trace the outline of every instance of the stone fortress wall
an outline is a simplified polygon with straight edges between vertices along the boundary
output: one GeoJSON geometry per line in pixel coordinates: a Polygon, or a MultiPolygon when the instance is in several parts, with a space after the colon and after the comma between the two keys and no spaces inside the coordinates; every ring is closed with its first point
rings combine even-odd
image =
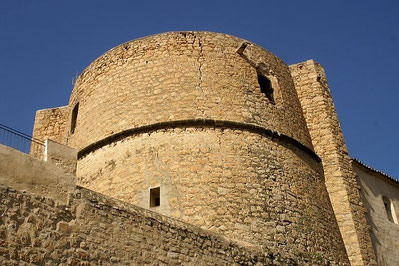
{"type": "Polygon", "coordinates": [[[356,175],[352,168],[351,163],[330,92],[324,70],[321,65],[309,59],[308,61],[290,66],[291,71],[311,136],[313,145],[316,152],[322,159],[326,185],[343,238],[350,261],[354,265],[364,265],[375,264],[376,260],[370,236],[370,229],[365,217],[366,210],[362,204],[359,192],[359,186],[356,180],[356,175]]]}
{"type": "Polygon", "coordinates": [[[173,32],[143,38],[125,43],[112,49],[97,59],[77,78],[69,103],[70,111],[79,103],[79,118],[76,125],[76,132],[69,137],[68,145],[80,150],[96,141],[101,140],[115,133],[132,128],[163,122],[196,119],[226,120],[259,125],[292,137],[311,148],[311,142],[291,78],[289,68],[279,59],[269,52],[256,45],[249,45],[242,53],[246,58],[250,58],[265,75],[271,76],[278,80],[279,87],[285,88],[275,92],[275,104],[271,104],[260,91],[257,79],[257,70],[236,51],[245,40],[227,35],[204,32],[173,32]]]}
{"type": "Polygon", "coordinates": [[[92,63],[77,79],[69,104],[70,111],[78,104],[78,114],[75,128],[69,132],[68,145],[83,150],[90,145],[97,144],[81,156],[78,163],[77,175],[79,184],[85,187],[145,208],[150,206],[150,188],[160,187],[161,204],[156,211],[228,237],[283,250],[296,256],[309,252],[332,260],[345,261],[346,256],[325,187],[321,166],[312,152],[312,145],[288,66],[265,49],[229,35],[201,32],[178,32],[152,36],[123,44],[111,50],[92,63]],[[272,98],[268,99],[259,87],[258,73],[269,77],[275,90],[272,98]],[[283,134],[299,143],[297,147],[276,137],[254,131],[245,127],[257,126],[263,129],[283,134]],[[115,134],[143,127],[148,129],[134,134],[112,139],[115,134]],[[202,126],[198,120],[214,120],[214,126],[202,126]],[[164,125],[155,130],[146,127],[159,123],[164,125]]]}
{"type": "Polygon", "coordinates": [[[85,187],[142,207],[149,208],[149,189],[153,187],[161,187],[161,205],[153,210],[215,232],[231,238],[291,252],[299,257],[308,252],[330,258],[335,252],[344,258],[345,254],[321,175],[319,165],[310,158],[299,158],[305,155],[295,147],[254,134],[243,131],[226,130],[223,134],[217,129],[176,129],[163,132],[153,132],[151,135],[129,138],[102,148],[100,152],[94,152],[85,158],[85,162],[100,170],[94,173],[80,169],[79,184],[85,187]],[[263,151],[265,146],[271,150],[263,151]]]}
{"type": "Polygon", "coordinates": [[[179,265],[183,264],[200,265],[224,265],[237,263],[247,265],[261,265],[277,263],[290,264],[297,262],[325,262],[319,257],[306,257],[289,259],[287,255],[262,250],[258,247],[237,242],[171,218],[119,201],[80,187],[76,185],[72,176],[52,163],[37,159],[0,144],[0,265],[133,265],[148,265],[153,263],[179,265]]]}
{"type": "MultiPolygon", "coordinates": [[[[221,235],[272,250],[277,250],[287,258],[317,258],[334,263],[346,263],[348,255],[352,265],[374,264],[375,260],[357,190],[347,156],[347,152],[328,90],[322,88],[326,86],[323,69],[312,61],[289,67],[274,55],[260,47],[244,40],[229,35],[206,32],[172,32],[143,38],[125,43],[112,49],[94,61],[77,79],[68,106],[59,108],[63,113],[59,136],[64,135],[63,143],[78,149],[77,177],[79,185],[145,208],[150,208],[150,189],[160,187],[161,205],[150,209],[221,235]],[[263,91],[259,84],[260,75],[270,81],[274,93],[263,91]],[[331,205],[331,199],[346,246],[345,250],[331,205]],[[318,138],[317,131],[326,133],[327,137],[318,138]],[[317,121],[325,121],[321,129],[317,127],[317,121]]],[[[53,125],[45,118],[36,119],[34,136],[41,139],[52,138],[53,125]]]]}

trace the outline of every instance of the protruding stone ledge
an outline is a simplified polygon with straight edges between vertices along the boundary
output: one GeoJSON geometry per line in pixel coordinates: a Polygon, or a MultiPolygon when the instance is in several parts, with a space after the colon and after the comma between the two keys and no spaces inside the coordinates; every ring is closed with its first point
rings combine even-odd
{"type": "Polygon", "coordinates": [[[143,126],[129,129],[114,134],[91,144],[82,149],[78,153],[78,160],[84,157],[88,154],[104,146],[123,139],[129,136],[153,132],[159,130],[178,128],[212,128],[240,130],[258,134],[261,135],[270,137],[292,145],[308,155],[317,162],[321,162],[321,160],[317,154],[311,149],[295,139],[291,137],[258,125],[232,121],[218,120],[206,119],[190,119],[186,120],[181,120],[162,122],[143,126]]]}

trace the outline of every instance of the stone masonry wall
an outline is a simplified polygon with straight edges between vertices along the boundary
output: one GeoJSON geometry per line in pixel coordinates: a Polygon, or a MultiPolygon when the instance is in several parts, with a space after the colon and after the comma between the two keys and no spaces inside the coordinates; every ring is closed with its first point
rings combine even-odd
{"type": "Polygon", "coordinates": [[[191,119],[212,119],[251,123],[268,128],[292,137],[310,148],[311,142],[288,66],[275,56],[259,46],[229,35],[209,32],[171,32],[142,38],[125,43],[112,49],[94,61],[77,79],[69,103],[70,111],[79,102],[79,109],[75,133],[70,134],[68,145],[79,150],[110,135],[132,128],[163,122],[191,119]],[[257,72],[260,69],[268,74],[273,81],[278,83],[275,89],[275,104],[271,103],[261,91],[258,83],[257,72]],[[247,47],[240,55],[237,51],[242,43],[248,43],[247,47]]]}
{"type": "MultiPolygon", "coordinates": [[[[347,264],[347,257],[324,183],[323,173],[317,156],[312,151],[312,142],[294,84],[289,67],[274,55],[259,46],[229,35],[207,32],[173,32],[151,36],[125,43],[112,49],[93,62],[77,79],[67,109],[59,113],[64,132],[53,133],[52,113],[37,119],[37,124],[44,123],[43,130],[36,130],[41,137],[45,135],[68,136],[66,144],[79,150],[77,177],[81,185],[131,203],[148,208],[150,187],[161,186],[161,205],[154,210],[212,231],[229,238],[242,240],[244,246],[256,245],[272,256],[258,257],[261,263],[269,263],[278,256],[283,264],[327,263],[336,264],[347,264]],[[267,134],[228,127],[185,126],[177,128],[173,126],[183,121],[195,121],[207,119],[218,123],[222,121],[259,128],[274,134],[267,134]],[[261,91],[258,77],[259,73],[269,78],[274,88],[273,100],[261,91]],[[72,133],[70,115],[78,103],[76,126],[72,133]],[[145,132],[155,125],[170,125],[145,132]],[[141,129],[139,133],[128,135],[134,129],[141,129]],[[91,146],[90,152],[82,152],[91,146]]],[[[135,223],[131,224],[131,217],[122,211],[121,216],[130,218],[113,225],[112,220],[121,220],[115,213],[122,203],[98,204],[99,200],[82,191],[82,204],[76,197],[70,202],[78,202],[71,219],[56,226],[85,237],[97,236],[93,241],[101,248],[92,246],[90,252],[105,252],[94,260],[117,259],[111,262],[124,264],[131,260],[129,251],[140,259],[133,262],[142,263],[154,260],[157,253],[167,263],[192,262],[196,251],[207,264],[231,264],[231,251],[217,249],[211,252],[192,239],[193,245],[186,249],[194,251],[188,255],[175,251],[175,243],[162,232],[150,233],[153,228],[143,228],[135,223]],[[137,249],[141,252],[130,249],[133,240],[120,229],[127,226],[127,231],[142,233],[137,249]],[[113,244],[126,239],[128,241],[115,251],[113,244]],[[83,220],[85,216],[95,221],[92,228],[85,227],[91,221],[83,220]],[[169,245],[173,247],[171,258],[176,260],[168,260],[169,245]],[[203,254],[222,259],[215,262],[203,254]],[[107,241],[112,232],[116,232],[116,238],[107,241]],[[151,250],[147,243],[159,245],[151,250]],[[74,228],[76,222],[82,230],[74,228]],[[162,242],[154,242],[154,237],[162,242]]],[[[67,247],[80,252],[86,243],[75,247],[70,240],[67,247]]],[[[182,240],[179,231],[173,227],[172,238],[182,240]]],[[[243,254],[243,264],[256,262],[243,254]]]]}
{"type": "Polygon", "coordinates": [[[67,106],[62,107],[47,109],[38,110],[36,113],[35,121],[33,129],[33,137],[42,141],[48,138],[59,143],[64,144],[66,143],[66,132],[67,134],[66,125],[67,120],[69,117],[69,107],[67,106]]]}
{"type": "Polygon", "coordinates": [[[365,218],[365,209],[362,205],[359,190],[354,173],[352,169],[348,153],[327,82],[323,68],[318,64],[312,60],[290,66],[291,71],[302,107],[303,111],[310,133],[315,151],[322,159],[327,188],[346,248],[350,260],[352,265],[374,265],[376,262],[369,234],[369,227],[365,218]]]}
{"type": "Polygon", "coordinates": [[[161,207],[155,210],[232,238],[242,240],[289,253],[294,257],[303,257],[305,253],[333,261],[346,262],[346,256],[325,187],[320,166],[315,158],[283,141],[273,141],[267,137],[231,128],[209,129],[201,126],[184,129],[165,128],[116,139],[111,143],[105,143],[104,139],[135,128],[145,128],[160,123],[176,124],[180,121],[204,120],[223,121],[253,125],[290,137],[303,145],[311,151],[312,145],[310,137],[288,66],[275,56],[261,47],[229,35],[206,32],[172,32],[143,38],[126,43],[112,49],[93,62],[77,79],[69,103],[70,111],[79,104],[76,127],[67,144],[80,150],[95,143],[96,147],[88,154],[79,158],[77,176],[81,185],[131,203],[149,208],[149,188],[161,185],[161,207]],[[270,100],[261,90],[258,78],[258,72],[269,77],[275,90],[274,100],[270,100]]]}
{"type": "MultiPolygon", "coordinates": [[[[313,251],[313,244],[301,242],[308,247],[308,253],[296,254],[282,246],[277,248],[230,240],[224,236],[213,233],[175,219],[158,214],[74,185],[74,179],[60,168],[0,144],[0,178],[0,265],[108,265],[112,264],[125,265],[154,265],[166,264],[179,265],[183,264],[198,265],[261,265],[281,264],[285,265],[308,264],[321,264],[338,265],[338,258],[327,258],[313,251]]],[[[310,217],[303,220],[298,226],[300,234],[310,234],[315,238],[320,238],[316,230],[311,230],[313,223],[310,217]]],[[[303,236],[292,234],[292,239],[298,238],[302,241],[303,236]]],[[[276,232],[276,237],[287,238],[284,234],[276,232]]],[[[335,249],[327,244],[326,248],[335,249]]],[[[340,264],[345,265],[345,259],[340,264]]],[[[307,214],[313,210],[306,210],[307,214]]]]}
{"type": "Polygon", "coordinates": [[[248,242],[289,254],[293,258],[310,256],[337,262],[345,262],[347,257],[325,187],[321,166],[318,162],[302,151],[284,142],[254,133],[238,130],[206,128],[175,128],[136,135],[114,142],[95,151],[80,159],[77,172],[79,185],[145,208],[149,208],[150,188],[159,186],[161,190],[161,205],[151,209],[230,238],[248,242]]]}
{"type": "Polygon", "coordinates": [[[62,204],[55,202],[50,198],[31,194],[26,192],[22,193],[0,184],[0,265],[116,265],[179,265],[183,264],[196,265],[264,265],[281,264],[285,265],[306,264],[325,264],[329,262],[317,257],[307,257],[289,258],[280,253],[266,252],[258,247],[245,245],[235,242],[173,219],[168,218],[152,212],[120,202],[111,199],[79,187],[72,192],[68,204],[62,204]]]}

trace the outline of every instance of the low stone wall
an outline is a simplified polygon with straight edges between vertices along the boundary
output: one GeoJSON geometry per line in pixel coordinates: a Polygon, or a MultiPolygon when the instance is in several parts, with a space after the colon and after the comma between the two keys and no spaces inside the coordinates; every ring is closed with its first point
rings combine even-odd
{"type": "Polygon", "coordinates": [[[278,264],[282,265],[311,264],[327,264],[328,262],[312,257],[290,258],[288,254],[281,254],[263,251],[260,247],[235,242],[212,233],[141,208],[120,202],[83,188],[77,187],[70,195],[68,204],[60,204],[50,198],[17,191],[6,186],[0,184],[0,210],[2,214],[0,220],[0,265],[46,264],[51,265],[109,265],[113,264],[124,265],[157,265],[161,264],[174,265],[178,264],[201,265],[267,265],[278,264]]]}
{"type": "Polygon", "coordinates": [[[68,191],[73,190],[75,186],[75,176],[67,173],[61,168],[50,162],[45,162],[6,146],[0,144],[0,184],[2,184],[21,191],[28,191],[31,193],[46,196],[61,202],[65,202],[68,195],[68,191]]]}
{"type": "Polygon", "coordinates": [[[0,220],[0,265],[44,264],[57,265],[71,264],[76,265],[120,264],[124,265],[139,264],[179,264],[183,263],[215,265],[239,263],[248,265],[272,263],[273,259],[280,260],[269,254],[263,254],[259,248],[242,246],[223,238],[174,220],[141,209],[108,199],[101,195],[78,187],[72,194],[72,199],[69,205],[60,204],[49,198],[20,192],[0,184],[0,210],[2,214],[0,220]]]}

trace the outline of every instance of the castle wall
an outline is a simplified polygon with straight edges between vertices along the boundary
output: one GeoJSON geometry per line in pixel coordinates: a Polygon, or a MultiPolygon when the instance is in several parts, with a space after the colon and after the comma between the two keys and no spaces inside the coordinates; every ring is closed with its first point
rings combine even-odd
{"type": "Polygon", "coordinates": [[[351,166],[350,160],[333,102],[323,68],[318,64],[312,60],[290,66],[292,76],[294,80],[298,95],[312,140],[315,152],[321,157],[323,164],[327,188],[347,251],[350,260],[352,265],[368,265],[376,263],[369,233],[369,227],[365,218],[365,209],[362,205],[357,182],[351,166]]]}
{"type": "MultiPolygon", "coordinates": [[[[74,179],[52,164],[37,159],[8,147],[0,146],[0,241],[0,265],[20,265],[25,263],[38,264],[77,264],[91,263],[98,264],[150,264],[154,263],[223,265],[237,263],[247,265],[280,263],[286,265],[290,264],[319,263],[335,265],[339,260],[335,257],[328,257],[318,252],[306,241],[301,242],[308,247],[308,252],[299,254],[283,247],[263,246],[232,240],[174,219],[122,202],[74,185],[74,179]]],[[[294,238],[303,238],[303,234],[310,234],[319,240],[319,231],[310,228],[321,225],[313,223],[312,218],[304,215],[299,217],[302,222],[296,224],[300,230],[287,232],[294,238]]],[[[280,212],[285,223],[289,223],[291,219],[280,212]]],[[[286,238],[282,232],[274,232],[276,237],[286,238]]],[[[333,246],[325,246],[325,248],[334,250],[333,246]]],[[[323,217],[327,213],[319,213],[323,217]]],[[[320,228],[321,232],[328,228],[320,228]]],[[[306,210],[309,215],[312,210],[306,210]]],[[[279,231],[281,226],[276,226],[279,231]]],[[[304,182],[304,186],[310,185],[304,182]]],[[[147,152],[143,150],[143,155],[147,152]]]]}
{"type": "MultiPolygon", "coordinates": [[[[266,253],[258,247],[243,245],[164,216],[108,198],[102,195],[76,186],[73,178],[55,165],[32,157],[0,144],[0,265],[49,264],[124,264],[122,265],[159,263],[174,264],[188,263],[195,264],[224,265],[235,263],[253,264],[270,264],[274,262],[290,263],[290,258],[279,253],[266,253]]],[[[320,259],[308,257],[308,260],[320,259]]]]}
{"type": "Polygon", "coordinates": [[[32,137],[44,142],[47,138],[62,144],[66,144],[67,131],[66,127],[67,121],[69,117],[69,108],[70,107],[66,106],[54,108],[38,110],[36,113],[32,137]]]}
{"type": "Polygon", "coordinates": [[[390,180],[386,177],[380,174],[370,170],[355,161],[352,161],[353,168],[356,174],[358,182],[361,187],[361,194],[363,202],[368,211],[367,216],[368,223],[371,227],[371,238],[377,259],[378,265],[386,266],[397,264],[399,257],[399,223],[399,183],[390,180]],[[390,200],[392,220],[389,219],[384,205],[383,196],[387,197],[390,200]]]}
{"type": "MultiPolygon", "coordinates": [[[[311,263],[337,265],[338,258],[326,258],[322,254],[314,252],[309,243],[302,243],[308,246],[308,252],[299,255],[282,247],[277,248],[231,240],[225,236],[221,236],[175,219],[116,200],[95,192],[73,185],[73,181],[62,170],[51,164],[26,155],[8,147],[0,146],[1,165],[0,170],[0,240],[0,265],[49,264],[119,264],[123,265],[160,263],[173,264],[230,265],[236,263],[246,265],[269,265],[275,263],[286,265],[311,263]]],[[[309,226],[316,226],[309,217],[301,217],[304,222],[300,224],[303,234],[311,234],[319,239],[318,230],[312,231],[309,226]]],[[[276,237],[287,237],[276,231],[276,237]]],[[[293,234],[289,237],[295,238],[304,236],[293,234]]],[[[287,223],[289,218],[285,217],[287,223]]]]}
{"type": "MultiPolygon", "coordinates": [[[[347,257],[326,189],[320,159],[312,150],[315,143],[323,159],[332,157],[335,162],[325,164],[330,196],[335,207],[342,208],[337,216],[346,238],[347,249],[352,263],[373,262],[372,253],[368,253],[366,236],[362,222],[363,209],[357,205],[356,191],[350,188],[354,180],[346,163],[347,158],[334,150],[331,154],[319,148],[332,141],[336,148],[343,144],[332,137],[319,140],[318,129],[324,135],[325,128],[312,127],[306,114],[315,102],[306,103],[303,109],[297,95],[303,92],[294,86],[305,86],[314,73],[292,71],[297,83],[293,82],[290,68],[274,55],[259,46],[229,35],[206,32],[174,32],[151,36],[125,43],[112,49],[93,62],[77,79],[67,108],[60,112],[64,133],[52,133],[51,113],[46,112],[47,117],[36,119],[45,123],[43,135],[67,136],[65,143],[78,150],[77,178],[80,185],[149,209],[152,189],[160,186],[160,206],[150,209],[234,239],[253,245],[291,259],[301,264],[312,262],[347,263],[347,257]],[[347,200],[341,200],[342,195],[355,201],[356,209],[347,200]],[[337,175],[338,182],[330,180],[337,175]],[[338,192],[331,188],[341,188],[338,192]]],[[[324,118],[317,106],[316,111],[317,120],[324,118]]],[[[328,102],[327,109],[333,104],[328,102]]]]}
{"type": "Polygon", "coordinates": [[[95,61],[78,77],[69,102],[72,115],[68,125],[69,135],[68,145],[80,149],[77,173],[79,184],[125,201],[149,208],[150,189],[160,185],[161,206],[153,210],[233,238],[278,249],[300,258],[305,254],[342,262],[347,260],[325,187],[317,155],[313,153],[311,140],[288,66],[265,49],[241,39],[223,34],[204,32],[174,32],[147,37],[125,43],[109,51],[95,61]],[[269,78],[274,90],[272,97],[261,90],[259,74],[269,78]],[[214,121],[214,126],[205,125],[207,121],[214,121]]]}
{"type": "Polygon", "coordinates": [[[280,140],[241,130],[210,128],[175,128],[167,130],[161,130],[129,137],[110,144],[90,153],[81,159],[78,166],[78,183],[85,187],[142,207],[147,208],[228,237],[255,244],[289,254],[293,257],[312,257],[327,258],[332,261],[346,262],[346,255],[324,184],[321,165],[309,155],[290,144],[280,140]],[[160,187],[161,195],[160,206],[150,208],[150,188],[160,187]]]}
{"type": "Polygon", "coordinates": [[[234,121],[259,125],[292,137],[310,148],[311,142],[288,68],[281,60],[261,47],[249,43],[243,52],[237,53],[238,48],[247,41],[229,35],[206,32],[172,32],[143,38],[128,42],[112,49],[93,62],[77,79],[69,103],[70,111],[79,102],[79,108],[75,133],[70,134],[68,145],[80,150],[93,143],[111,135],[128,129],[162,122],[192,119],[209,119],[234,121]],[[275,104],[271,103],[260,90],[257,78],[257,70],[261,70],[277,83],[275,91],[275,104]]]}
{"type": "Polygon", "coordinates": [[[214,265],[223,265],[236,263],[252,265],[257,263],[270,265],[273,261],[283,263],[291,263],[289,259],[281,257],[280,254],[266,254],[256,247],[243,246],[239,244],[175,220],[109,199],[101,195],[84,189],[78,188],[71,193],[69,204],[61,204],[48,197],[19,192],[0,184],[0,211],[2,215],[0,219],[0,261],[1,265],[46,264],[55,265],[116,264],[122,265],[163,263],[168,265],[189,264],[214,265]]]}

